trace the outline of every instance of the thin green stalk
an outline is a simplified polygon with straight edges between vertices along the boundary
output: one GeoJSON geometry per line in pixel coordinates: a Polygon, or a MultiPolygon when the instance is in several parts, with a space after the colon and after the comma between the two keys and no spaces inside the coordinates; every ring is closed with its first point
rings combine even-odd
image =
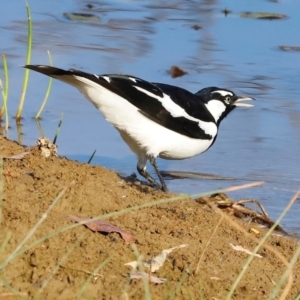
{"type": "MultiPolygon", "coordinates": [[[[26,65],[30,64],[31,60],[32,44],[32,24],[30,8],[28,2],[26,2],[26,6],[28,19],[28,33],[27,46],[27,50],[26,65]]],[[[19,105],[16,116],[17,121],[19,121],[21,118],[22,113],[25,99],[28,84],[29,76],[29,69],[26,69],[25,72],[22,92],[20,100],[19,105]]]]}
{"type": "Polygon", "coordinates": [[[3,219],[2,213],[2,209],[4,193],[2,192],[4,192],[3,183],[4,182],[3,175],[3,159],[0,155],[0,227],[2,223],[2,217],[3,219]]]}
{"type": "Polygon", "coordinates": [[[17,135],[18,139],[17,140],[19,144],[22,144],[23,140],[22,126],[21,121],[20,123],[17,119],[16,121],[17,135]]]}
{"type": "Polygon", "coordinates": [[[46,211],[38,221],[28,233],[23,240],[2,264],[1,263],[0,270],[5,268],[18,254],[18,253],[24,245],[31,237],[48,216],[51,211],[64,194],[69,187],[75,183],[73,181],[72,183],[64,187],[63,189],[54,200],[51,204],[46,211]]]}
{"type": "Polygon", "coordinates": [[[53,144],[56,144],[57,139],[59,134],[62,123],[63,118],[63,114],[62,112],[61,116],[58,126],[56,130],[55,136],[53,142],[53,144]]]}
{"type": "MultiPolygon", "coordinates": [[[[41,106],[37,114],[36,113],[35,119],[39,119],[42,112],[43,111],[46,104],[48,100],[50,93],[52,85],[53,79],[54,78],[50,77],[47,90],[43,101],[41,106]]],[[[51,55],[49,49],[47,52],[48,54],[50,65],[51,66],[53,66],[53,63],[51,55]]]]}
{"type": "MultiPolygon", "coordinates": [[[[24,292],[23,293],[19,291],[12,287],[10,283],[6,282],[7,281],[2,278],[0,278],[0,286],[3,286],[4,287],[11,292],[14,297],[16,296],[20,297],[24,299],[28,299],[27,294],[28,293],[24,292]]],[[[2,297],[1,299],[3,299],[2,297]]]]}
{"type": "Polygon", "coordinates": [[[168,300],[172,300],[177,298],[174,297],[176,297],[179,291],[182,286],[182,285],[186,280],[188,278],[188,274],[189,275],[187,270],[186,269],[183,275],[182,275],[180,280],[178,284],[176,285],[175,289],[172,294],[172,295],[168,297],[168,300]]]}
{"type": "Polygon", "coordinates": [[[204,294],[204,290],[203,285],[201,278],[200,277],[198,282],[199,282],[200,299],[203,300],[207,299],[206,298],[204,294]]]}
{"type": "MultiPolygon", "coordinates": [[[[272,293],[268,299],[269,300],[273,300],[278,294],[284,282],[287,278],[292,270],[293,267],[297,261],[300,255],[300,245],[299,245],[291,260],[287,268],[283,274],[280,279],[277,283],[272,293]]],[[[280,298],[281,299],[286,299],[286,298],[288,294],[289,290],[290,289],[286,288],[280,298]]],[[[299,295],[298,297],[300,297],[300,293],[299,295]]]]}
{"type": "Polygon", "coordinates": [[[96,152],[96,149],[95,149],[88,161],[87,164],[90,164],[96,152]]]}
{"type": "Polygon", "coordinates": [[[6,56],[4,55],[2,55],[3,67],[4,72],[5,84],[3,88],[2,82],[0,79],[0,86],[2,93],[3,101],[3,105],[0,111],[0,120],[5,112],[5,128],[7,138],[8,136],[8,131],[9,123],[8,110],[7,103],[9,87],[9,79],[7,63],[6,56]]]}
{"type": "Polygon", "coordinates": [[[5,239],[4,240],[0,246],[0,253],[4,251],[5,248],[9,242],[11,238],[12,234],[12,233],[10,230],[6,235],[5,239]]]}
{"type": "Polygon", "coordinates": [[[5,125],[6,133],[8,130],[9,121],[8,114],[8,110],[7,103],[9,87],[9,78],[7,62],[6,57],[5,55],[2,55],[3,66],[5,83],[4,88],[1,81],[1,85],[3,101],[3,105],[0,112],[0,120],[5,112],[5,118],[6,120],[5,125]]]}
{"type": "Polygon", "coordinates": [[[290,209],[291,207],[298,197],[300,193],[300,191],[298,191],[295,196],[291,199],[289,203],[280,215],[276,221],[273,225],[267,232],[266,234],[261,240],[255,248],[243,267],[242,271],[239,274],[232,286],[228,294],[227,295],[226,300],[230,300],[237,286],[238,285],[249,266],[255,256],[259,250],[271,235],[275,229],[279,224],[282,220],[283,218],[290,209]]]}
{"type": "MultiPolygon", "coordinates": [[[[132,244],[131,247],[136,257],[137,263],[137,267],[139,268],[141,272],[145,273],[144,265],[143,265],[142,261],[143,257],[142,256],[139,252],[137,246],[134,244],[132,244]]],[[[149,280],[147,278],[143,278],[144,289],[145,293],[145,300],[152,300],[150,288],[149,284],[149,280]]]]}
{"type": "Polygon", "coordinates": [[[58,271],[61,267],[64,262],[70,255],[79,244],[82,240],[85,235],[86,237],[86,232],[83,232],[76,241],[70,248],[62,257],[58,262],[54,269],[52,271],[48,278],[44,280],[41,288],[39,289],[35,298],[39,299],[39,297],[48,284],[49,282],[58,271]]]}
{"type": "Polygon", "coordinates": [[[214,236],[218,229],[220,225],[223,220],[224,216],[222,214],[221,217],[215,227],[212,233],[211,233],[209,238],[204,247],[204,249],[201,254],[195,271],[195,272],[193,273],[198,274],[200,266],[201,263],[205,252],[209,245],[211,241],[211,240],[214,236]]]}
{"type": "Polygon", "coordinates": [[[37,125],[40,135],[40,137],[44,138],[45,136],[41,125],[39,119],[35,119],[37,125]]]}
{"type": "Polygon", "coordinates": [[[195,299],[192,295],[189,289],[190,288],[188,288],[184,286],[182,286],[181,290],[186,292],[184,293],[187,295],[184,295],[185,299],[189,300],[193,300],[195,299]]]}
{"type": "Polygon", "coordinates": [[[127,294],[128,289],[129,291],[131,281],[130,277],[128,277],[123,289],[121,295],[123,295],[119,298],[124,299],[128,299],[127,294]]]}
{"type": "MultiPolygon", "coordinates": [[[[185,200],[189,198],[189,195],[182,195],[174,197],[158,200],[131,207],[126,208],[122,210],[113,212],[95,217],[88,220],[88,222],[91,222],[99,220],[104,220],[113,217],[119,216],[129,212],[136,211],[140,209],[149,207],[162,204],[169,203],[181,200],[185,200]]],[[[43,242],[47,239],[49,239],[59,234],[77,227],[87,223],[87,221],[81,221],[83,222],[74,223],[70,225],[55,231],[37,240],[28,246],[18,252],[17,255],[13,258],[15,258],[20,255],[43,242]]],[[[7,265],[5,264],[1,264],[0,267],[0,271],[7,265]]],[[[207,192],[209,193],[203,193],[203,196],[211,194],[211,192],[207,192]]]]}
{"type": "MultiPolygon", "coordinates": [[[[99,220],[104,220],[112,217],[116,217],[127,213],[154,206],[168,203],[190,199],[195,197],[195,195],[182,194],[174,197],[157,200],[126,208],[119,211],[116,211],[102,215],[89,219],[88,223],[99,220]]],[[[42,237],[26,247],[22,249],[18,246],[18,251],[13,251],[17,253],[9,261],[8,259],[0,265],[0,271],[5,268],[7,264],[17,257],[21,255],[25,252],[45,241],[47,239],[49,239],[59,234],[77,227],[87,223],[87,221],[83,221],[81,222],[75,223],[55,231],[43,237],[42,237]]],[[[232,190],[232,186],[228,188],[205,192],[197,194],[198,197],[201,197],[213,194],[214,193],[225,193],[232,190]]],[[[250,185],[242,185],[238,187],[240,188],[253,187],[261,184],[261,182],[255,182],[250,185]]],[[[235,190],[239,189],[235,186],[235,190]]]]}
{"type": "Polygon", "coordinates": [[[4,89],[1,78],[0,79],[0,87],[3,100],[3,102],[2,106],[0,110],[0,122],[5,111],[4,102],[5,95],[4,94],[4,89]]]}
{"type": "Polygon", "coordinates": [[[105,266],[111,259],[111,257],[109,257],[103,261],[90,275],[86,281],[84,283],[77,295],[76,300],[77,300],[81,299],[82,295],[94,276],[94,274],[97,274],[101,268],[105,266]]]}

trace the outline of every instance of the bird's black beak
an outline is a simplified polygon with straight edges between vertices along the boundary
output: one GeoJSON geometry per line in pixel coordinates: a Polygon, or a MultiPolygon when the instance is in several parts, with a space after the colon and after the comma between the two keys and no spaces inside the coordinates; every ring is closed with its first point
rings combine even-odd
{"type": "Polygon", "coordinates": [[[255,100],[254,98],[248,97],[237,96],[237,99],[231,104],[237,107],[253,107],[254,105],[247,103],[243,103],[243,101],[246,101],[255,100]]]}

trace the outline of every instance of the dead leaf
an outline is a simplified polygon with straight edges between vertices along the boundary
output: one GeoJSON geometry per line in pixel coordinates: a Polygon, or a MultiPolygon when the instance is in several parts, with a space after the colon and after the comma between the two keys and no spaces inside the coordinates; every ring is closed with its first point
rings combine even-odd
{"type": "Polygon", "coordinates": [[[172,75],[170,76],[173,78],[175,78],[180,77],[186,74],[188,74],[187,72],[176,66],[172,66],[170,71],[167,72],[172,75]]]}
{"type": "MultiPolygon", "coordinates": [[[[236,246],[231,243],[230,244],[230,245],[234,250],[244,252],[250,255],[254,254],[253,253],[254,252],[249,251],[251,250],[246,249],[241,246],[237,245],[236,246]]],[[[262,256],[258,254],[255,254],[253,255],[260,258],[262,258],[262,256]]]]}
{"type": "Polygon", "coordinates": [[[164,263],[168,254],[174,250],[176,249],[183,248],[188,246],[187,244],[184,244],[171,248],[163,250],[160,254],[153,258],[145,262],[144,265],[149,268],[151,268],[151,272],[154,272],[158,270],[164,263]]]}
{"type": "Polygon", "coordinates": [[[120,234],[124,240],[126,244],[129,244],[135,241],[134,237],[131,233],[126,231],[122,229],[117,226],[105,221],[99,220],[91,221],[91,219],[87,218],[80,218],[76,216],[72,215],[67,215],[71,220],[79,223],[80,222],[84,222],[83,224],[91,230],[95,232],[102,232],[107,233],[116,232],[120,234]]]}
{"type": "MultiPolygon", "coordinates": [[[[150,268],[151,272],[154,272],[158,270],[164,263],[168,254],[174,250],[176,249],[183,248],[188,246],[188,244],[184,244],[171,248],[163,250],[160,254],[153,258],[145,262],[144,261],[144,266],[148,268],[150,268]]],[[[136,260],[138,261],[132,261],[124,264],[124,265],[132,267],[134,273],[140,265],[141,264],[141,260],[136,260]]]]}
{"type": "Polygon", "coordinates": [[[164,278],[159,278],[155,276],[150,275],[144,272],[137,271],[135,272],[130,273],[130,279],[146,279],[150,282],[158,284],[161,284],[168,280],[164,278]]]}
{"type": "Polygon", "coordinates": [[[26,155],[30,153],[31,152],[24,152],[16,155],[3,157],[3,158],[8,159],[20,160],[24,158],[26,155]]]}

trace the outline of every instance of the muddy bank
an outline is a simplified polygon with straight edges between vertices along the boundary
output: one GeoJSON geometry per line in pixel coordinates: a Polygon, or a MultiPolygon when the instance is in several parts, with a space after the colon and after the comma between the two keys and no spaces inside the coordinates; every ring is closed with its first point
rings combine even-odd
{"type": "MultiPolygon", "coordinates": [[[[150,187],[124,181],[114,172],[98,166],[91,166],[59,157],[43,158],[37,147],[25,148],[0,136],[0,155],[5,157],[29,151],[23,159],[4,159],[2,181],[4,190],[2,202],[2,219],[0,235],[1,244],[0,263],[2,264],[28,234],[56,198],[63,188],[67,187],[65,192],[45,220],[21,248],[21,252],[2,269],[0,277],[0,298],[15,299],[29,298],[42,299],[145,299],[145,287],[142,279],[129,279],[131,268],[123,264],[136,260],[139,253],[144,261],[161,254],[162,250],[187,243],[187,247],[176,249],[169,253],[162,267],[152,275],[167,280],[162,284],[149,283],[149,288],[153,299],[224,299],[249,256],[244,252],[234,250],[229,244],[239,245],[250,250],[254,249],[257,243],[235,227],[220,216],[217,209],[202,205],[188,199],[138,209],[105,219],[134,236],[135,243],[127,244],[117,232],[106,234],[94,232],[81,225],[57,234],[61,229],[74,224],[67,215],[89,218],[123,210],[154,201],[167,198],[165,194],[154,191],[150,187]],[[56,231],[56,234],[43,240],[34,246],[32,244],[56,231]]],[[[272,236],[268,242],[269,247],[262,247],[259,252],[261,258],[255,257],[234,293],[233,299],[267,299],[286,268],[278,252],[289,262],[297,247],[296,241],[286,237],[272,236]]],[[[299,260],[293,268],[292,286],[286,299],[294,299],[300,289],[300,265],[299,260]]],[[[249,233],[251,226],[241,221],[233,219],[249,233]]],[[[176,195],[167,195],[171,200],[176,195]]],[[[262,230],[258,240],[264,235],[262,230]]]]}

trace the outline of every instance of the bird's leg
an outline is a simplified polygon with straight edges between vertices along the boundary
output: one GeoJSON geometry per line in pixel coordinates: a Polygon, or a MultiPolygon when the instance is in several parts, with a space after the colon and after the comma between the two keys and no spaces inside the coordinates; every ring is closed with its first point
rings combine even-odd
{"type": "Polygon", "coordinates": [[[165,192],[167,193],[168,191],[167,185],[166,185],[164,180],[160,172],[156,163],[155,157],[151,156],[150,158],[149,156],[149,160],[151,164],[154,168],[159,178],[161,185],[161,189],[165,192]]]}
{"type": "Polygon", "coordinates": [[[143,153],[139,153],[138,158],[138,160],[137,169],[140,175],[144,177],[150,184],[153,187],[157,189],[161,189],[161,187],[155,180],[146,170],[146,165],[148,158],[146,154],[146,153],[141,152],[143,153]]]}
{"type": "Polygon", "coordinates": [[[150,174],[146,171],[146,167],[140,168],[138,164],[137,166],[137,169],[140,175],[144,177],[150,184],[152,186],[156,188],[161,189],[161,187],[150,174]]]}

